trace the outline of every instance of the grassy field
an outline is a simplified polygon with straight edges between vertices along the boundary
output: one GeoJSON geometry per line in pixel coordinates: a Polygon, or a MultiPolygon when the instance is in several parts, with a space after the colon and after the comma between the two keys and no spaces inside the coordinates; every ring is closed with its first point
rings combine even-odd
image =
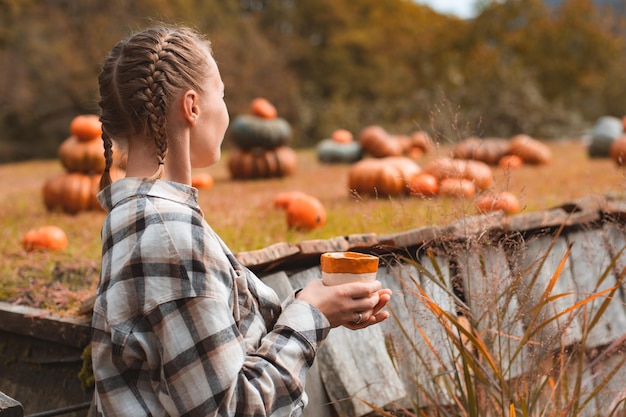
{"type": "MultiPolygon", "coordinates": [[[[315,150],[303,150],[298,152],[298,168],[295,175],[279,179],[236,181],[231,179],[227,168],[228,152],[224,153],[221,163],[205,170],[216,178],[213,189],[200,190],[200,204],[208,221],[235,253],[258,249],[283,241],[294,243],[311,239],[326,239],[356,233],[388,234],[419,227],[444,225],[463,216],[477,214],[473,199],[448,199],[440,197],[425,199],[412,196],[385,198],[364,197],[352,194],[347,187],[347,177],[350,166],[345,164],[319,164],[315,150]],[[327,211],[327,222],[323,227],[309,232],[294,231],[287,228],[284,211],[273,206],[273,198],[279,191],[301,190],[320,199],[327,211]]],[[[57,212],[48,212],[43,203],[41,188],[48,177],[63,171],[59,161],[51,160],[0,165],[0,176],[3,184],[0,199],[1,238],[0,243],[1,262],[0,299],[53,310],[61,306],[70,313],[76,309],[82,300],[94,292],[99,270],[100,243],[99,234],[104,212],[84,212],[73,216],[57,212]],[[48,224],[59,225],[69,236],[69,248],[59,252],[25,252],[20,240],[27,230],[48,224]]],[[[513,170],[494,169],[494,190],[507,190],[518,196],[524,212],[544,210],[590,194],[622,194],[626,183],[624,173],[609,159],[588,157],[583,143],[577,139],[549,142],[553,157],[552,163],[541,166],[527,166],[513,170]]],[[[421,165],[433,158],[447,156],[450,148],[441,147],[416,161],[421,165]]]]}

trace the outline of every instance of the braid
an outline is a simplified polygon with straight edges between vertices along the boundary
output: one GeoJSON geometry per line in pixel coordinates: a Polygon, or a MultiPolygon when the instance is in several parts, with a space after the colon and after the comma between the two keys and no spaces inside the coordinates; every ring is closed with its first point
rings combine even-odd
{"type": "Polygon", "coordinates": [[[110,138],[107,133],[103,130],[102,136],[104,148],[105,168],[100,180],[99,188],[101,190],[112,183],[110,172],[113,162],[113,157],[112,142],[110,138]]]}
{"type": "Polygon", "coordinates": [[[157,152],[158,166],[157,171],[148,179],[152,180],[160,178],[163,175],[165,158],[167,154],[167,124],[166,115],[167,111],[164,99],[165,95],[164,88],[167,82],[165,75],[160,69],[163,55],[167,53],[162,48],[165,41],[163,38],[160,44],[155,45],[155,50],[151,55],[152,62],[148,66],[148,71],[149,75],[145,77],[145,86],[142,97],[145,101],[144,105],[148,116],[146,126],[146,133],[153,138],[157,152]]]}

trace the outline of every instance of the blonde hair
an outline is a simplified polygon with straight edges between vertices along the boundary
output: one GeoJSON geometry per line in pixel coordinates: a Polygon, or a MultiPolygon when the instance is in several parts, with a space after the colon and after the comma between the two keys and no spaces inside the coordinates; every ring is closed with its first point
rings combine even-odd
{"type": "Polygon", "coordinates": [[[103,63],[98,79],[100,95],[100,119],[102,126],[106,167],[100,182],[101,189],[112,183],[110,172],[113,162],[113,140],[127,139],[139,135],[153,140],[157,151],[158,165],[157,171],[148,179],[153,180],[162,177],[167,151],[167,114],[172,100],[186,89],[190,88],[199,91],[209,73],[210,62],[207,57],[211,52],[211,46],[208,40],[194,30],[182,27],[178,28],[163,25],[146,29],[134,34],[115,45],[103,63]]]}

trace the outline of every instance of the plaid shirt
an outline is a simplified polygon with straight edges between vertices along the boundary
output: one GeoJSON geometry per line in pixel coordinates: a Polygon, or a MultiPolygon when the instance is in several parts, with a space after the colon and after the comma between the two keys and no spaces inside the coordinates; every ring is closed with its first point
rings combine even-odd
{"type": "Polygon", "coordinates": [[[102,269],[93,319],[92,357],[96,384],[96,404],[98,415],[131,417],[150,416],[298,416],[306,403],[305,376],[312,364],[317,350],[329,332],[329,322],[320,311],[309,304],[291,297],[281,305],[276,293],[240,263],[205,221],[197,200],[197,190],[181,184],[161,180],[150,182],[132,178],[115,181],[97,196],[108,213],[102,229],[102,269]]]}

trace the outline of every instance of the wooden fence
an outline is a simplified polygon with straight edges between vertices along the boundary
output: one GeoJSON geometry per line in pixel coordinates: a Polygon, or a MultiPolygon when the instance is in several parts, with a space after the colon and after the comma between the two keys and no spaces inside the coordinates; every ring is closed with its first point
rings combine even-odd
{"type": "MultiPolygon", "coordinates": [[[[621,251],[626,245],[626,202],[609,198],[589,197],[550,210],[512,216],[497,213],[463,218],[446,226],[420,228],[390,235],[365,234],[302,242],[298,244],[279,243],[257,251],[237,253],[238,259],[254,271],[283,298],[310,280],[320,278],[319,257],[323,252],[348,250],[376,254],[381,259],[378,279],[394,292],[389,308],[394,317],[359,332],[341,328],[333,329],[320,351],[307,381],[308,406],[304,417],[359,416],[373,414],[376,407],[393,410],[433,404],[443,407],[453,406],[450,387],[464,349],[473,350],[470,335],[476,335],[506,374],[503,379],[517,383],[546,369],[546,378],[550,377],[555,364],[546,364],[540,357],[560,361],[561,373],[581,374],[581,394],[588,394],[589,401],[578,416],[597,415],[626,397],[626,288],[622,278],[626,257],[621,251]],[[465,324],[466,334],[454,328],[446,317],[452,317],[465,324]],[[546,322],[527,340],[527,328],[539,322],[546,322]],[[590,331],[590,318],[599,312],[600,318],[590,331]],[[572,355],[582,359],[565,363],[563,357],[572,355]],[[463,344],[453,343],[455,333],[463,344]],[[546,305],[540,312],[538,305],[546,305]]],[[[39,318],[6,330],[3,318],[0,323],[1,330],[39,337],[32,329],[39,318]]],[[[83,334],[89,324],[71,322],[74,334],[83,334]]],[[[55,330],[60,334],[68,334],[67,330],[55,330]]]]}

